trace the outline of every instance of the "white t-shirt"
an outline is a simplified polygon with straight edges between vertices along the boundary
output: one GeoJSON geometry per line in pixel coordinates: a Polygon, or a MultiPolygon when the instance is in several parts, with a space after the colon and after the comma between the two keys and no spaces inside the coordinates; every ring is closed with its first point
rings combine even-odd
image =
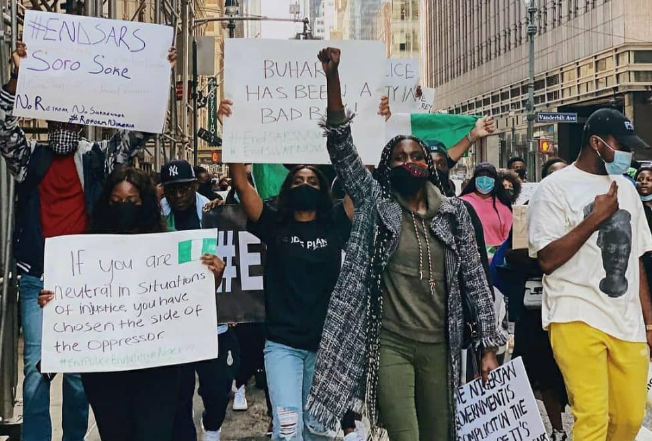
{"type": "Polygon", "coordinates": [[[527,213],[529,246],[530,256],[534,258],[541,249],[570,232],[592,211],[595,196],[607,193],[613,179],[618,183],[619,211],[600,227],[570,260],[551,274],[543,278],[544,289],[542,315],[544,330],[550,323],[583,322],[621,340],[633,342],[646,342],[646,335],[639,295],[639,257],[652,249],[652,239],[641,201],[634,185],[624,177],[596,175],[579,170],[574,164],[557,172],[542,181],[531,199],[527,213]]]}

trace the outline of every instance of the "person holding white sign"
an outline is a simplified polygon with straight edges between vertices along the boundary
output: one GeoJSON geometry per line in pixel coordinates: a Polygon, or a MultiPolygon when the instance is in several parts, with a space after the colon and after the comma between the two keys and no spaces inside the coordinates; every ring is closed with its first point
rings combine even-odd
{"type": "MultiPolygon", "coordinates": [[[[92,407],[102,441],[171,441],[173,437],[173,427],[180,397],[180,365],[174,365],[146,369],[112,372],[82,373],[84,389],[92,407]]],[[[152,181],[144,172],[133,168],[121,168],[111,174],[96,204],[90,227],[91,234],[137,234],[158,233],[168,231],[163,221],[152,181]]],[[[204,254],[201,258],[214,275],[218,285],[221,281],[225,266],[223,261],[214,255],[204,254]]],[[[55,297],[52,291],[42,290],[37,303],[44,308],[55,297]]]]}
{"type": "MultiPolygon", "coordinates": [[[[233,184],[248,219],[248,230],[268,246],[265,270],[266,345],[264,351],[267,380],[273,412],[273,440],[322,441],[333,439],[335,434],[327,429],[304,411],[325,318],[331,294],[339,275],[342,252],[349,237],[353,208],[350,201],[334,206],[327,179],[316,167],[305,165],[293,167],[282,185],[275,209],[265,204],[247,178],[244,164],[230,164],[233,184]]],[[[226,100],[221,103],[219,118],[231,116],[231,102],[226,100]]]]}
{"type": "MultiPolygon", "coordinates": [[[[86,231],[88,219],[105,177],[119,165],[127,164],[150,137],[144,133],[120,131],[107,141],[89,142],[81,137],[83,126],[71,124],[48,123],[49,144],[45,145],[33,140],[28,140],[13,113],[18,74],[21,61],[28,57],[26,45],[18,42],[16,51],[12,54],[13,70],[10,81],[0,90],[0,151],[17,183],[18,207],[16,219],[16,241],[15,254],[18,270],[21,275],[20,287],[22,323],[25,341],[24,361],[25,375],[23,386],[24,407],[22,436],[25,441],[51,440],[49,384],[38,372],[36,364],[41,354],[42,312],[35,302],[42,287],[44,238],[82,233],[86,231]]],[[[65,440],[81,441],[86,434],[88,418],[88,404],[78,375],[64,374],[63,429],[65,440]]],[[[170,49],[167,60],[173,64],[176,59],[175,49],[170,49]]]]}
{"type": "MultiPolygon", "coordinates": [[[[317,55],[327,76],[328,115],[325,125],[328,153],[346,192],[356,206],[353,227],[340,277],[331,298],[307,407],[309,413],[330,428],[334,428],[347,411],[365,409],[373,426],[384,425],[392,441],[456,440],[454,393],[460,382],[460,356],[465,322],[462,311],[461,290],[475,303],[480,334],[482,375],[486,381],[490,371],[498,367],[495,352],[506,340],[496,329],[492,296],[480,259],[469,214],[461,200],[444,198],[436,169],[424,143],[419,138],[399,135],[386,145],[373,176],[366,169],[354,145],[351,133],[352,116],[347,116],[343,105],[339,75],[340,49],[326,48],[317,55]]],[[[490,135],[483,129],[471,133],[476,139],[490,135]]]]}

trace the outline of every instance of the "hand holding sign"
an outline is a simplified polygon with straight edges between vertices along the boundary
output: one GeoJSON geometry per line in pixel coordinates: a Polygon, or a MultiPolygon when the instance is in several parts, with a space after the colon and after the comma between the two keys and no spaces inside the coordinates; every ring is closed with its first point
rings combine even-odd
{"type": "Polygon", "coordinates": [[[25,43],[21,42],[17,42],[16,50],[12,54],[12,62],[14,66],[14,73],[18,73],[20,65],[21,60],[27,57],[27,47],[25,43]]]}

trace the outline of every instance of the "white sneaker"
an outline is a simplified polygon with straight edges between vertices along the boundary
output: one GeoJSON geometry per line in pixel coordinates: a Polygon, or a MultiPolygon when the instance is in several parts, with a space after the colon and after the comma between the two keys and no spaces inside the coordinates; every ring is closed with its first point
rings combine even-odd
{"type": "Polygon", "coordinates": [[[220,441],[221,431],[221,429],[217,431],[204,431],[203,434],[202,441],[220,441]]]}
{"type": "Polygon", "coordinates": [[[236,392],[234,397],[233,406],[233,411],[245,411],[248,409],[248,405],[246,397],[246,392],[244,384],[236,392]]]}

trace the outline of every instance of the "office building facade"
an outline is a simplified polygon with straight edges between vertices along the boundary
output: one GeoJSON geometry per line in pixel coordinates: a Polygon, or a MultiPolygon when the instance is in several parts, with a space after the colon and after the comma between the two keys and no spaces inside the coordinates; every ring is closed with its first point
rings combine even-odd
{"type": "MultiPolygon", "coordinates": [[[[536,16],[537,32],[535,39],[535,104],[537,112],[569,112],[578,114],[578,123],[535,124],[535,140],[550,140],[555,148],[551,153],[573,161],[580,148],[583,123],[591,113],[601,107],[612,106],[624,112],[633,122],[642,137],[652,145],[652,60],[652,0],[538,0],[536,16]]],[[[528,78],[528,60],[527,11],[522,0],[424,0],[422,14],[423,49],[422,54],[422,76],[427,86],[437,87],[436,108],[449,113],[492,115],[497,121],[497,134],[486,141],[476,152],[475,160],[487,160],[504,165],[509,157],[516,154],[523,155],[527,150],[526,138],[528,78]]],[[[645,152],[637,152],[638,156],[645,158],[645,152]]],[[[539,162],[547,157],[539,155],[539,162]]]]}

